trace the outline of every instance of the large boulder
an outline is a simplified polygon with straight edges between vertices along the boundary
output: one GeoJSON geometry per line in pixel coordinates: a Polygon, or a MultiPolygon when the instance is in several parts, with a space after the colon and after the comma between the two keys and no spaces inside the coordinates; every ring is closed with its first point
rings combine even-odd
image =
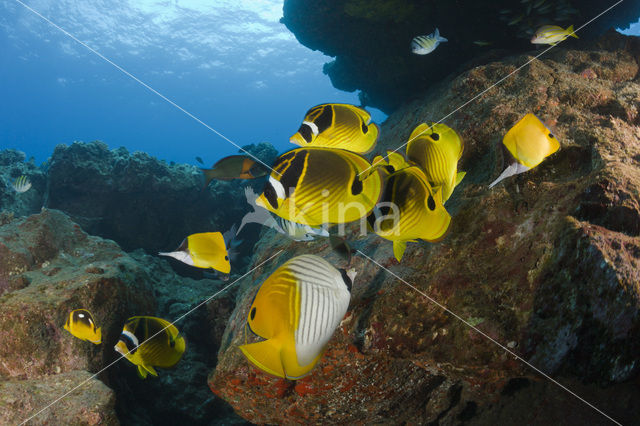
{"type": "MultiPolygon", "coordinates": [[[[303,45],[313,50],[318,50],[335,59],[325,65],[324,71],[337,89],[349,91],[360,90],[363,104],[381,109],[389,114],[409,100],[423,95],[424,91],[451,73],[471,63],[486,63],[497,55],[504,56],[505,52],[524,52],[533,48],[529,41],[533,32],[542,25],[555,24],[566,27],[572,24],[577,28],[601,13],[615,2],[564,0],[546,2],[501,0],[486,2],[474,0],[444,1],[431,0],[285,0],[282,21],[303,45]],[[432,33],[436,28],[449,40],[427,56],[412,55],[409,45],[413,37],[432,33]]],[[[578,35],[587,47],[593,38],[610,28],[623,28],[637,21],[640,14],[640,0],[626,0],[582,29],[578,35]]]]}
{"type": "Polygon", "coordinates": [[[236,347],[245,342],[245,325],[249,307],[261,282],[282,262],[301,253],[316,253],[340,266],[327,241],[296,243],[268,232],[256,247],[254,266],[281,250],[276,259],[260,267],[242,283],[209,384],[214,393],[228,401],[241,416],[254,423],[456,423],[561,422],[606,423],[606,418],[531,369],[519,357],[561,382],[623,424],[640,419],[639,390],[631,381],[638,377],[640,345],[640,140],[638,64],[640,41],[612,32],[587,51],[556,48],[484,94],[485,88],[532,59],[531,55],[516,56],[468,70],[431,90],[423,99],[401,106],[383,125],[378,150],[400,148],[418,123],[446,118],[445,123],[458,131],[466,144],[459,168],[468,174],[446,205],[453,218],[450,232],[440,244],[410,243],[401,264],[395,260],[390,242],[371,235],[359,237],[357,228],[348,228],[354,247],[368,256],[355,256],[351,266],[358,270],[349,310],[312,375],[296,382],[273,378],[251,367],[236,347]],[[501,153],[501,138],[517,120],[532,111],[551,126],[562,148],[534,170],[509,179],[489,191],[488,185],[506,165],[501,153]],[[538,411],[527,416],[526,408],[533,405],[538,411]],[[477,94],[477,100],[455,110],[477,94]]]}

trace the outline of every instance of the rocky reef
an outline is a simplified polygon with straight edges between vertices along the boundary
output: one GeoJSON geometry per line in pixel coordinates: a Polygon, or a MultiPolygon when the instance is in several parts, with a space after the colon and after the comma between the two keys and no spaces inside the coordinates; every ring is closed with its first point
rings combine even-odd
{"type": "MultiPolygon", "coordinates": [[[[251,301],[261,282],[280,264],[296,254],[316,253],[339,265],[327,242],[295,243],[269,232],[258,244],[253,262],[256,266],[281,249],[282,253],[243,282],[221,346],[217,367],[208,378],[212,391],[230,403],[238,414],[254,423],[554,424],[607,424],[609,420],[525,365],[521,359],[552,376],[622,424],[633,424],[640,416],[640,389],[638,382],[640,339],[640,88],[638,79],[640,39],[611,32],[584,51],[558,47],[446,119],[445,123],[458,131],[466,144],[459,168],[468,174],[446,205],[453,218],[451,231],[440,244],[410,243],[401,264],[394,259],[391,243],[372,235],[360,236],[353,227],[349,235],[355,247],[367,256],[357,255],[350,265],[358,271],[348,312],[313,374],[296,382],[273,378],[254,369],[236,347],[244,341],[244,326],[251,301]],[[506,166],[501,150],[502,136],[519,118],[532,111],[550,125],[562,148],[534,170],[505,181],[491,190],[486,187],[506,166]],[[456,318],[405,284],[403,280],[461,317],[456,318]],[[516,357],[489,341],[486,335],[514,353],[516,357]]],[[[400,148],[416,125],[442,116],[531,59],[533,52],[478,66],[432,88],[424,98],[401,106],[382,126],[378,150],[400,148]]],[[[315,9],[332,12],[326,1],[299,15],[311,20],[315,9]]],[[[290,6],[304,2],[287,1],[285,8],[290,6]]]]}
{"type": "Polygon", "coordinates": [[[160,371],[160,377],[143,381],[138,378],[132,365],[124,360],[114,363],[119,356],[113,349],[126,318],[136,315],[153,315],[175,320],[192,310],[227,283],[215,280],[194,280],[176,275],[166,261],[140,251],[128,254],[112,241],[89,235],[61,211],[46,209],[27,218],[4,218],[0,230],[0,385],[0,422],[10,425],[26,419],[68,392],[76,390],[34,418],[34,424],[137,424],[179,424],[187,420],[193,424],[208,424],[209,419],[224,419],[227,424],[242,422],[223,401],[211,395],[206,386],[207,372],[214,367],[224,325],[235,303],[229,293],[222,294],[206,306],[202,306],[176,324],[188,341],[188,351],[175,369],[160,371]],[[79,308],[89,309],[102,329],[103,344],[97,346],[74,337],[62,328],[70,311],[79,308]]]}
{"type": "MultiPolygon", "coordinates": [[[[426,90],[451,73],[502,57],[508,52],[512,54],[525,52],[533,48],[529,41],[532,33],[542,25],[580,26],[598,15],[615,2],[566,0],[539,2],[534,0],[517,2],[506,0],[483,2],[472,0],[447,1],[425,0],[327,0],[323,1],[303,0],[285,0],[282,21],[303,45],[335,58],[324,66],[324,71],[337,89],[349,91],[359,90],[362,104],[391,113],[409,100],[421,97],[426,90]],[[412,55],[409,46],[415,36],[433,33],[436,27],[449,41],[427,56],[412,55]]],[[[573,45],[588,47],[594,38],[610,28],[623,28],[637,21],[640,14],[640,0],[626,0],[581,30],[579,35],[582,41],[572,40],[573,45]]]]}

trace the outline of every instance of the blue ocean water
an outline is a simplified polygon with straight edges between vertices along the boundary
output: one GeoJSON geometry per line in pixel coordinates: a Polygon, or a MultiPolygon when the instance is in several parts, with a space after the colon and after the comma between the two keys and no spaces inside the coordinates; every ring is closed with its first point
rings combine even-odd
{"type": "MultiPolygon", "coordinates": [[[[0,97],[5,100],[0,107],[0,149],[13,148],[23,151],[39,163],[45,161],[58,143],[100,140],[115,148],[123,146],[132,151],[139,150],[168,161],[194,163],[197,155],[208,164],[224,156],[238,152],[237,148],[52,25],[57,25],[238,145],[268,141],[282,151],[293,147],[287,140],[297,130],[307,109],[319,103],[334,102],[359,103],[356,93],[346,93],[333,88],[321,66],[331,58],[303,47],[279,20],[282,15],[282,0],[206,1],[202,0],[158,1],[154,0],[101,2],[97,1],[32,1],[24,3],[35,11],[14,0],[0,1],[0,97]]],[[[386,117],[382,112],[370,109],[378,123],[386,117]]]]}

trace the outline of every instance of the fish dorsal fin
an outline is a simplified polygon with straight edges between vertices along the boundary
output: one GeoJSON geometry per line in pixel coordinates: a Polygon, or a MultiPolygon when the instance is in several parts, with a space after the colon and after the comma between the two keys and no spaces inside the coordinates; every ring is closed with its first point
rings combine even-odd
{"type": "Polygon", "coordinates": [[[269,339],[260,342],[239,346],[239,348],[247,359],[254,365],[267,373],[281,378],[285,378],[285,373],[283,364],[281,358],[281,353],[282,345],[280,339],[275,338],[269,339]]]}
{"type": "Polygon", "coordinates": [[[409,141],[412,141],[419,137],[424,135],[428,135],[428,131],[430,127],[430,126],[425,123],[421,123],[414,129],[409,138],[409,141]]]}
{"type": "Polygon", "coordinates": [[[406,241],[393,241],[393,249],[394,255],[398,262],[400,262],[406,249],[407,243],[406,241]]]}

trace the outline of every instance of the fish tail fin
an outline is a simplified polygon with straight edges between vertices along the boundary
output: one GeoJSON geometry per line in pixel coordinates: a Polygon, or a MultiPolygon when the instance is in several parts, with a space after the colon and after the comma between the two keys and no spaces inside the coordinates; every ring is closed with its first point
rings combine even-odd
{"type": "Polygon", "coordinates": [[[395,258],[400,262],[406,249],[407,243],[406,241],[394,241],[393,244],[393,250],[395,258]]]}
{"type": "Polygon", "coordinates": [[[285,378],[285,373],[281,357],[281,344],[278,339],[270,339],[255,343],[238,346],[239,348],[248,360],[254,365],[260,369],[270,374],[278,377],[285,378]]]}
{"type": "Polygon", "coordinates": [[[203,173],[205,180],[204,188],[206,189],[211,181],[215,179],[216,178],[214,169],[206,169],[200,168],[203,173]]]}
{"type": "Polygon", "coordinates": [[[568,36],[569,36],[573,37],[577,39],[580,38],[575,34],[574,30],[573,25],[571,25],[566,29],[568,36]]]}
{"type": "Polygon", "coordinates": [[[439,30],[437,27],[434,34],[435,35],[435,39],[441,42],[447,42],[448,40],[440,35],[439,30]]]}
{"type": "Polygon", "coordinates": [[[459,185],[461,181],[462,181],[466,174],[466,172],[462,171],[460,172],[458,172],[456,176],[455,185],[453,186],[455,186],[459,185]]]}

